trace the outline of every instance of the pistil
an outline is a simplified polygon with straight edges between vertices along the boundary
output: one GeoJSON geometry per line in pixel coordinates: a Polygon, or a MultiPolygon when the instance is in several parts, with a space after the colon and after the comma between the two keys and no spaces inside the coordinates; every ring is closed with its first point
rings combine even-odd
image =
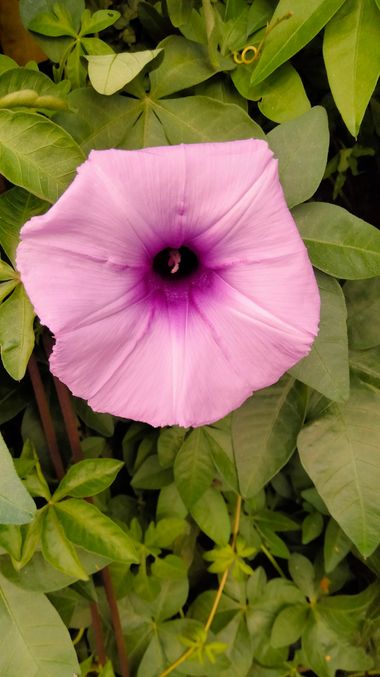
{"type": "Polygon", "coordinates": [[[171,271],[171,274],[175,274],[179,271],[179,267],[181,260],[181,255],[180,251],[176,249],[172,249],[169,253],[168,264],[169,267],[172,267],[171,271]]]}

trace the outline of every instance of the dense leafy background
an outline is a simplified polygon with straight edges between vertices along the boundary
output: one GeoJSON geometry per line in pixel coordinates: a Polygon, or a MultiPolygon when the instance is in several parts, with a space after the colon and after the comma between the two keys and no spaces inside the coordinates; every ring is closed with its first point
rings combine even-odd
{"type": "Polygon", "coordinates": [[[0,376],[0,545],[0,677],[161,676],[280,677],[379,674],[380,470],[380,235],[375,226],[379,202],[377,162],[380,104],[374,93],[380,66],[380,16],[378,0],[174,0],[148,1],[20,0],[21,23],[16,3],[4,2],[0,11],[3,53],[0,57],[0,248],[0,339],[2,364],[0,376]],[[33,215],[42,213],[59,197],[90,150],[250,138],[266,138],[277,157],[285,195],[315,267],[322,303],[320,332],[310,354],[276,384],[253,395],[240,409],[213,425],[195,429],[157,428],[96,413],[51,379],[45,349],[49,339],[38,323],[14,265],[20,226],[33,215]],[[122,635],[130,667],[126,668],[119,640],[122,635]]]}

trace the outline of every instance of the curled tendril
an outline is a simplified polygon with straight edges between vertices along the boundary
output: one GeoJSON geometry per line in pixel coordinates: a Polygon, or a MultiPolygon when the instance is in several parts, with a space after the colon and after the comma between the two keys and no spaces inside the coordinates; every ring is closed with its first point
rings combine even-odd
{"type": "Polygon", "coordinates": [[[259,49],[252,45],[247,45],[241,52],[235,51],[233,53],[233,58],[235,63],[239,64],[244,64],[248,65],[256,61],[259,55],[259,49]],[[253,56],[248,56],[251,52],[253,56]]]}
{"type": "Polygon", "coordinates": [[[236,50],[232,52],[233,59],[236,64],[240,65],[242,64],[249,65],[257,61],[260,56],[264,43],[269,33],[283,21],[289,19],[293,16],[293,12],[288,12],[288,13],[277,19],[272,25],[268,24],[267,25],[264,36],[260,42],[257,47],[253,45],[248,45],[240,51],[236,50]],[[251,52],[253,56],[248,56],[251,52]]]}

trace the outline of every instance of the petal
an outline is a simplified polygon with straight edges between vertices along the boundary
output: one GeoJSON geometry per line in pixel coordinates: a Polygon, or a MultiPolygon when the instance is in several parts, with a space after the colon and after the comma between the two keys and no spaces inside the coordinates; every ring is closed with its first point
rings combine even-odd
{"type": "Polygon", "coordinates": [[[142,273],[139,269],[122,267],[105,259],[101,259],[60,249],[45,243],[44,237],[26,237],[19,247],[17,253],[17,265],[31,301],[42,323],[48,326],[53,333],[74,328],[84,324],[90,324],[101,318],[110,317],[115,313],[119,312],[148,294],[142,273]]]}
{"type": "Polygon", "coordinates": [[[88,400],[95,411],[106,411],[122,417],[145,421],[155,426],[166,425],[198,426],[220,419],[243,402],[252,391],[272,384],[289,368],[309,351],[316,330],[318,295],[313,299],[313,318],[299,327],[292,314],[287,320],[278,318],[232,287],[215,273],[207,288],[193,287],[186,298],[167,297],[160,292],[114,316],[59,336],[51,360],[52,371],[71,388],[74,394],[88,400]]]}
{"type": "Polygon", "coordinates": [[[124,313],[99,321],[92,327],[87,326],[59,335],[50,360],[52,372],[68,385],[74,394],[86,399],[95,411],[106,411],[119,416],[147,422],[154,426],[172,425],[195,426],[217,420],[241,403],[252,391],[245,377],[238,374],[216,339],[216,335],[191,302],[169,305],[161,301],[154,304],[137,304],[124,313]]]}
{"type": "MultiPolygon", "coordinates": [[[[222,181],[224,173],[218,183],[218,190],[224,197],[225,212],[215,215],[214,222],[209,223],[208,227],[191,240],[190,246],[204,253],[204,264],[213,269],[239,263],[260,261],[289,255],[303,248],[303,243],[286,203],[278,175],[278,163],[264,141],[252,141],[250,145],[246,145],[235,169],[234,180],[229,183],[222,181]]],[[[212,208],[208,207],[208,212],[212,214],[212,208]]],[[[202,205],[207,207],[207,199],[202,205]]]]}
{"type": "Polygon", "coordinates": [[[308,258],[306,248],[302,244],[302,249],[290,255],[260,261],[256,263],[241,263],[218,270],[219,277],[232,288],[239,292],[250,300],[260,309],[302,331],[309,331],[315,336],[318,327],[320,303],[319,293],[312,267],[308,258]]]}

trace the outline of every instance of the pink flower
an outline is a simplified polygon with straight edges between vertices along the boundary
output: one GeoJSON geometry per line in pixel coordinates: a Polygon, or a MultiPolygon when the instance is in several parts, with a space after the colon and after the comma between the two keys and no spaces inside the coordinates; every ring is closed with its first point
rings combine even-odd
{"type": "Polygon", "coordinates": [[[168,425],[197,426],[215,421],[240,405],[252,392],[276,382],[281,375],[310,351],[319,322],[319,296],[311,264],[283,195],[278,176],[277,163],[265,142],[260,140],[239,141],[152,148],[134,151],[114,150],[92,152],[63,196],[45,215],[33,217],[22,229],[17,262],[26,289],[42,322],[55,334],[56,342],[50,362],[52,372],[68,385],[74,394],[87,400],[94,410],[147,422],[154,426],[168,425]]]}

